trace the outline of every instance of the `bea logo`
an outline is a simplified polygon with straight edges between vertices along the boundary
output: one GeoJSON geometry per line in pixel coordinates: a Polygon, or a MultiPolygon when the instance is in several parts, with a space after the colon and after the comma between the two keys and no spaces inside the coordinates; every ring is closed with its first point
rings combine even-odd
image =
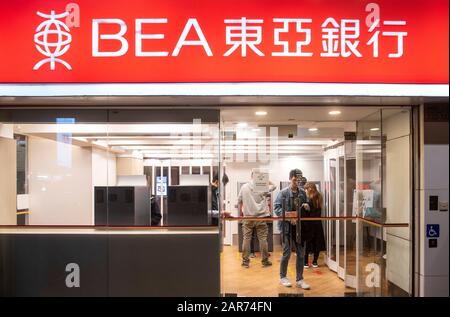
{"type": "Polygon", "coordinates": [[[38,70],[45,64],[50,64],[50,70],[55,70],[57,62],[63,65],[69,70],[72,69],[69,63],[60,58],[69,50],[72,37],[70,33],[70,28],[79,27],[80,23],[80,10],[78,4],[74,3],[69,3],[66,7],[64,12],[60,13],[55,13],[55,11],[51,9],[50,14],[43,13],[38,11],[36,14],[45,19],[35,30],[34,42],[37,50],[46,57],[35,64],[32,70],[38,70]]]}

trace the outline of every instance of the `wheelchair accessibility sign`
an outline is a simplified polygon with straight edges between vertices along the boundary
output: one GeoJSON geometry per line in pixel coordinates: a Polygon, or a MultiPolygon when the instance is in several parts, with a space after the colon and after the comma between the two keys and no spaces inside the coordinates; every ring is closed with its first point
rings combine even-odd
{"type": "Polygon", "coordinates": [[[427,238],[438,238],[439,236],[439,224],[428,224],[426,230],[426,232],[427,238]]]}

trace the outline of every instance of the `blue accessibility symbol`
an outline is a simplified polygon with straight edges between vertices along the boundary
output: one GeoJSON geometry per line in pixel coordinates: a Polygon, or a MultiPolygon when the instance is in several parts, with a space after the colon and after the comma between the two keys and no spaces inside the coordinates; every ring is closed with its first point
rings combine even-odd
{"type": "Polygon", "coordinates": [[[428,224],[427,227],[426,232],[427,238],[438,238],[440,233],[440,229],[439,224],[428,224]]]}

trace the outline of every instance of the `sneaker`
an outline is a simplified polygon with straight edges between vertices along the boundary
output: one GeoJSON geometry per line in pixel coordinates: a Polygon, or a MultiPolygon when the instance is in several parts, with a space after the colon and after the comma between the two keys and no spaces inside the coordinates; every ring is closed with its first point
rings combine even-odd
{"type": "Polygon", "coordinates": [[[302,280],[297,281],[296,283],[297,287],[307,290],[310,289],[310,285],[308,284],[302,279],[302,280]]]}
{"type": "Polygon", "coordinates": [[[286,287],[291,287],[292,285],[290,281],[285,277],[286,278],[281,278],[280,280],[280,284],[286,287]]]}
{"type": "Polygon", "coordinates": [[[304,264],[304,268],[309,268],[309,265],[308,264],[304,264]]]}
{"type": "Polygon", "coordinates": [[[242,262],[242,264],[241,265],[246,268],[249,268],[249,262],[242,262]]]}
{"type": "Polygon", "coordinates": [[[262,261],[262,266],[265,267],[271,266],[272,264],[273,263],[268,260],[267,260],[263,262],[262,261]]]}
{"type": "Polygon", "coordinates": [[[250,253],[249,257],[252,258],[256,258],[256,254],[254,253],[250,253]]]}
{"type": "Polygon", "coordinates": [[[317,262],[313,262],[312,264],[313,268],[317,268],[318,266],[317,262]]]}

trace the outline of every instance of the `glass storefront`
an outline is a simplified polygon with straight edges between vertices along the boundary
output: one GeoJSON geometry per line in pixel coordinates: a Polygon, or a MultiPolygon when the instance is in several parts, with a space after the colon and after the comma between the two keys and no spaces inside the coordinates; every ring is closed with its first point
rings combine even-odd
{"type": "MultiPolygon", "coordinates": [[[[342,107],[342,118],[330,118],[328,107],[249,107],[118,109],[0,109],[0,165],[2,177],[0,211],[0,246],[1,268],[0,291],[2,296],[193,296],[214,296],[233,294],[240,296],[278,296],[282,294],[301,294],[307,296],[409,296],[412,292],[412,237],[410,233],[413,207],[411,179],[412,153],[411,108],[342,107]],[[302,265],[304,280],[312,286],[309,291],[280,285],[280,260],[286,246],[280,210],[282,193],[292,186],[291,170],[297,170],[299,186],[312,183],[323,196],[323,205],[315,221],[302,216],[298,225],[318,224],[325,242],[317,261],[313,248],[302,265]],[[258,213],[248,209],[245,191],[249,188],[258,198],[258,213]],[[39,259],[31,269],[27,267],[33,257],[39,259]]],[[[295,284],[297,250],[292,241],[291,255],[287,268],[287,277],[295,284]]],[[[291,225],[298,219],[288,215],[291,225]]],[[[283,205],[285,212],[294,212],[283,205]]]]}

